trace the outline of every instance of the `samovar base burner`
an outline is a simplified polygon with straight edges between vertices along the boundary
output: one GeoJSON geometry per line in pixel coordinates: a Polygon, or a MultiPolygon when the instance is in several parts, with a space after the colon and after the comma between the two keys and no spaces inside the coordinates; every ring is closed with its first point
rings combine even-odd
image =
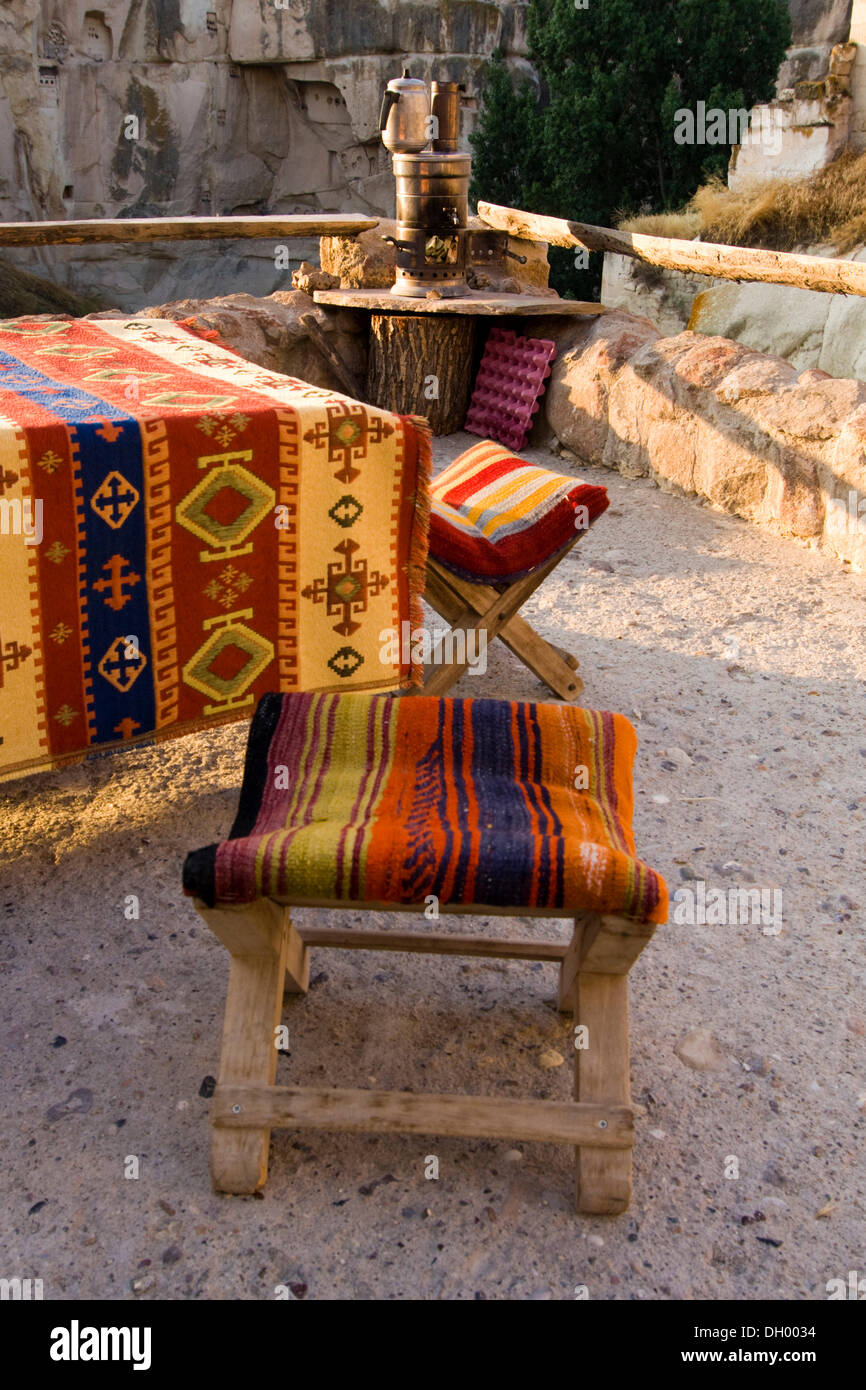
{"type": "Polygon", "coordinates": [[[391,292],[396,296],[423,298],[432,293],[445,297],[460,297],[467,292],[466,271],[468,234],[468,192],[471,168],[471,155],[454,152],[395,153],[393,163],[397,185],[396,280],[391,292]]]}

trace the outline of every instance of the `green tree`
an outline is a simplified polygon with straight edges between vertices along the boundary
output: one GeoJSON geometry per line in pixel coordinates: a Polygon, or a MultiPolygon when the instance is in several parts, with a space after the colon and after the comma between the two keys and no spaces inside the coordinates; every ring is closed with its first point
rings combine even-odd
{"type": "Polygon", "coordinates": [[[474,153],[470,195],[474,203],[481,198],[508,206],[516,206],[523,195],[530,152],[536,145],[541,134],[542,122],[535,88],[527,76],[516,87],[501,52],[497,48],[486,68],[484,77],[483,114],[480,124],[469,137],[474,153]]]}
{"type": "MultiPolygon", "coordinates": [[[[785,0],[587,0],[587,8],[578,8],[573,0],[530,0],[528,19],[529,52],[540,82],[537,93],[526,79],[516,90],[500,55],[488,67],[481,118],[473,139],[476,158],[473,195],[553,215],[606,225],[621,217],[682,206],[707,177],[725,170],[731,145],[680,144],[675,140],[676,112],[704,102],[707,109],[740,110],[773,97],[778,69],[790,40],[790,18],[785,0]]],[[[598,293],[601,257],[595,257],[589,271],[576,270],[571,253],[552,251],[556,288],[586,296],[598,293]]]]}

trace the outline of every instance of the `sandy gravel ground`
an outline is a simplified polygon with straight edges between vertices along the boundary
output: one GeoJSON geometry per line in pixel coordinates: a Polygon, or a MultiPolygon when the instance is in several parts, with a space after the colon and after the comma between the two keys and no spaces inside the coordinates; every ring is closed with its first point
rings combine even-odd
{"type": "MultiPolygon", "coordinates": [[[[636,828],[638,848],[672,886],[754,886],[783,893],[782,931],[770,935],[758,924],[664,926],[631,974],[633,1095],[639,1106],[632,1210],[620,1219],[576,1217],[572,1210],[572,1152],[555,1146],[278,1132],[272,1144],[270,1177],[262,1200],[216,1197],[208,1184],[206,1079],[217,1069],[227,958],[179,891],[182,855],[227,833],[241,776],[245,724],[18,782],[0,792],[2,823],[2,1225],[3,1276],[42,1277],[46,1299],[272,1299],[281,1284],[296,1298],[569,1299],[584,1285],[591,1299],[826,1299],[826,1281],[866,1269],[864,1238],[866,1087],[863,930],[866,751],[864,626],[866,582],[829,560],[643,482],[598,472],[612,494],[612,509],[538,594],[531,616],[541,631],[580,656],[586,703],[628,713],[639,731],[636,828]],[[693,1030],[708,1030],[701,1049],[715,1069],[695,1070],[674,1051],[693,1030]],[[123,916],[128,894],[140,898],[140,920],[123,916]],[[439,1180],[424,1178],[428,1154],[439,1158],[439,1180]],[[138,1158],[139,1178],[124,1177],[127,1156],[138,1158]]],[[[310,996],[287,1007],[291,1055],[280,1062],[281,1080],[568,1098],[570,1094],[569,1022],[554,1011],[554,966],[319,952],[310,996]],[[548,1051],[566,1056],[564,1066],[541,1067],[548,1051]]],[[[457,693],[551,699],[504,648],[492,651],[487,676],[465,677],[457,693]]],[[[440,463],[471,441],[461,435],[438,444],[440,463]]],[[[565,923],[533,922],[525,930],[566,933],[565,923]]]]}

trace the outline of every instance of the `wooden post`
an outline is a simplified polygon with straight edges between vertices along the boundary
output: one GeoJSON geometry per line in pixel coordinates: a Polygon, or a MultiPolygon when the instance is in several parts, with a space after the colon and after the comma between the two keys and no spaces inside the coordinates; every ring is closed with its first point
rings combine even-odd
{"type": "Polygon", "coordinates": [[[429,420],[434,436],[446,435],[462,429],[468,409],[471,391],[476,322],[473,317],[402,314],[372,315],[369,363],[366,394],[369,403],[396,413],[424,416],[429,420]]]}
{"type": "Polygon", "coordinates": [[[775,283],[823,292],[866,296],[866,264],[849,260],[646,235],[615,230],[481,202],[478,206],[479,216],[488,226],[516,237],[562,247],[575,247],[626,255],[659,267],[739,281],[775,283]]]}

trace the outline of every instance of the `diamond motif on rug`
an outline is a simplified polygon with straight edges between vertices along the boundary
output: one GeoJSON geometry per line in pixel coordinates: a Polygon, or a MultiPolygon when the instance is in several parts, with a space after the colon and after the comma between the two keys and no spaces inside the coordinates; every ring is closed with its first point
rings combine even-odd
{"type": "Polygon", "coordinates": [[[128,636],[119,636],[112,642],[99,663],[97,669],[102,676],[121,693],[125,693],[131,689],[147,665],[147,659],[136,645],[132,645],[128,636]]]}
{"type": "Polygon", "coordinates": [[[112,470],[106,477],[91,497],[91,509],[113,529],[121,528],[139,501],[141,493],[116,470],[112,470]]]}
{"type": "Polygon", "coordinates": [[[353,648],[344,646],[331,657],[327,664],[334,673],[341,678],[351,678],[364,663],[364,658],[353,648]]]}
{"type": "Polygon", "coordinates": [[[183,677],[187,684],[215,701],[233,699],[243,694],[274,659],[275,652],[272,643],[259,636],[244,624],[235,622],[214,632],[184,668],[183,677]]]}
{"type": "Polygon", "coordinates": [[[176,508],[177,521],[201,540],[212,546],[224,546],[245,540],[275,506],[276,500],[274,491],[238,464],[219,468],[204,478],[176,508]]]}

